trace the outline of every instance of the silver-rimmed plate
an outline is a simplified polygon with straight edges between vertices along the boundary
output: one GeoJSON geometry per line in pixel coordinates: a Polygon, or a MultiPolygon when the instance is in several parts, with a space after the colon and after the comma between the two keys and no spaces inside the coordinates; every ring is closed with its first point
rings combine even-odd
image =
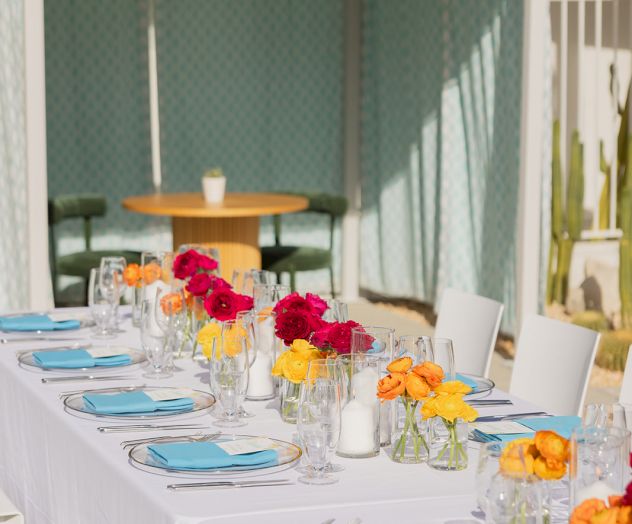
{"type": "Polygon", "coordinates": [[[468,379],[476,384],[476,386],[467,396],[468,400],[484,394],[488,393],[494,389],[495,383],[491,379],[484,377],[476,375],[463,373],[457,373],[461,376],[468,379]]]}
{"type": "MultiPolygon", "coordinates": [[[[190,389],[190,394],[186,395],[193,400],[193,408],[169,411],[138,412],[132,413],[106,414],[96,413],[85,404],[82,392],[68,396],[63,401],[66,411],[73,415],[83,418],[95,419],[126,420],[135,420],[164,419],[184,415],[197,414],[201,414],[213,407],[215,403],[215,398],[212,394],[198,390],[190,389]]],[[[91,390],[89,394],[116,394],[130,392],[129,388],[123,387],[107,388],[97,390],[91,390]]],[[[180,390],[183,388],[159,387],[153,387],[145,386],[133,390],[146,392],[155,391],[171,391],[180,390]]]]}
{"type": "MultiPolygon", "coordinates": [[[[301,448],[294,444],[282,440],[265,437],[271,440],[278,455],[278,461],[276,465],[262,466],[237,466],[222,468],[198,469],[193,470],[187,469],[178,469],[170,468],[153,457],[148,448],[153,442],[138,444],[129,450],[129,461],[131,465],[140,470],[155,474],[179,478],[192,478],[196,479],[207,478],[268,475],[288,469],[297,465],[302,453],[301,448]]],[[[181,436],[168,439],[162,439],[154,444],[159,444],[183,442],[193,442],[200,439],[195,436],[181,436]]],[[[215,443],[256,437],[250,435],[224,435],[210,441],[215,443]]]]}
{"type": "MultiPolygon", "coordinates": [[[[71,350],[83,349],[81,345],[72,345],[74,346],[38,349],[18,353],[18,361],[20,366],[31,371],[44,372],[53,372],[57,374],[71,374],[75,373],[82,374],[89,372],[89,374],[115,372],[121,369],[129,370],[129,368],[145,362],[146,358],[144,351],[126,347],[124,348],[131,359],[131,363],[114,366],[99,366],[76,368],[48,367],[46,368],[39,365],[33,357],[33,353],[38,352],[61,352],[71,350]]],[[[107,346],[95,346],[90,344],[86,344],[86,349],[99,349],[107,346]]]]}

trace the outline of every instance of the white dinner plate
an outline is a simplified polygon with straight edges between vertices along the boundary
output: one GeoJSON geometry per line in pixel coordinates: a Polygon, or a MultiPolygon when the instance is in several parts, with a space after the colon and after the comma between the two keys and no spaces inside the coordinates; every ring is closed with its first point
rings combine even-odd
{"type": "MultiPolygon", "coordinates": [[[[33,352],[47,352],[52,351],[57,352],[71,350],[82,349],[81,345],[74,345],[63,348],[59,347],[51,349],[37,349],[18,353],[18,361],[20,366],[31,371],[60,374],[87,374],[115,373],[119,370],[131,371],[132,366],[136,366],[146,361],[146,357],[144,351],[132,348],[125,347],[127,353],[131,358],[131,362],[127,364],[115,366],[99,366],[79,368],[44,368],[37,364],[33,356],[33,352]]],[[[108,346],[97,346],[86,344],[86,349],[100,349],[108,346]]]]}

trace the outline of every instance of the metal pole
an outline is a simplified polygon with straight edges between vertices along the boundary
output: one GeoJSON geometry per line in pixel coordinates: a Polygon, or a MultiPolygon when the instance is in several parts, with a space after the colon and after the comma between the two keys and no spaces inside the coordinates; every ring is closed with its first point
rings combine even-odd
{"type": "Polygon", "coordinates": [[[148,0],[148,65],[149,87],[150,121],[151,143],[152,175],[152,179],[155,191],[159,193],[161,189],[162,180],[161,165],[160,139],[159,103],[158,88],[157,61],[156,30],[155,29],[155,0],[148,0]]]}

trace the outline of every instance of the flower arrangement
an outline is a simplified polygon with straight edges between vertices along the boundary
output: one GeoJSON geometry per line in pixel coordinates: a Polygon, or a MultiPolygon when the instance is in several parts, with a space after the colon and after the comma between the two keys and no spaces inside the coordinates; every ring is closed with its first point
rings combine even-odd
{"type": "Polygon", "coordinates": [[[499,460],[499,470],[505,476],[517,478],[522,478],[533,475],[538,479],[547,480],[559,480],[566,474],[569,457],[569,441],[552,431],[538,431],[533,438],[522,438],[511,441],[504,449],[499,460]]]}
{"type": "Polygon", "coordinates": [[[324,351],[332,351],[338,354],[349,354],[351,351],[351,343],[352,329],[360,327],[362,325],[352,320],[344,322],[324,322],[322,326],[314,332],[311,338],[311,343],[318,348],[324,351]]]}
{"type": "Polygon", "coordinates": [[[245,337],[248,348],[250,345],[247,338],[246,329],[242,326],[232,323],[226,323],[229,325],[224,327],[224,332],[222,332],[222,326],[215,323],[207,323],[198,333],[197,340],[201,347],[203,355],[209,360],[213,358],[220,360],[221,356],[216,342],[223,334],[224,338],[223,351],[229,357],[236,357],[242,350],[241,339],[245,337]]]}
{"type": "Polygon", "coordinates": [[[295,384],[299,384],[306,378],[309,362],[313,360],[325,358],[327,354],[321,351],[306,340],[298,339],[293,341],[289,349],[280,355],[275,363],[271,372],[273,376],[282,377],[295,384]]]}
{"type": "Polygon", "coordinates": [[[128,287],[134,287],[139,288],[145,285],[150,285],[162,276],[161,266],[154,262],[150,262],[144,266],[140,266],[139,264],[135,263],[128,264],[123,271],[123,279],[128,287]]]}
{"type": "Polygon", "coordinates": [[[632,481],[627,485],[625,494],[621,495],[613,495],[609,496],[607,502],[597,498],[590,498],[585,500],[575,508],[570,515],[569,524],[632,524],[632,481]]]}
{"type": "Polygon", "coordinates": [[[308,293],[302,298],[296,291],[280,300],[272,310],[276,313],[275,328],[275,335],[283,341],[289,347],[294,340],[300,339],[309,341],[314,333],[323,327],[326,323],[322,318],[328,307],[326,302],[315,294],[308,293]]]}

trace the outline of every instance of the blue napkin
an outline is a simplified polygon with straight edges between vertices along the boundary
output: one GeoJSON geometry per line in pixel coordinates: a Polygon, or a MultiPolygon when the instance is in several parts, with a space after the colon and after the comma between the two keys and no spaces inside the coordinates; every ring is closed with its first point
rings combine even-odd
{"type": "Polygon", "coordinates": [[[508,442],[520,438],[528,438],[533,436],[535,431],[546,430],[554,431],[566,439],[570,438],[572,431],[581,424],[581,419],[577,416],[555,416],[553,417],[545,417],[516,419],[515,421],[533,430],[532,432],[519,433],[515,434],[488,434],[476,429],[473,432],[476,438],[484,442],[492,442],[496,441],[503,442],[508,442]]]}
{"type": "Polygon", "coordinates": [[[0,317],[0,330],[5,331],[39,331],[69,330],[81,328],[79,320],[72,320],[57,322],[53,321],[46,315],[25,315],[17,317],[0,317]]]}
{"type": "Polygon", "coordinates": [[[132,362],[131,356],[126,354],[107,357],[93,358],[86,350],[80,349],[73,349],[62,351],[42,351],[33,353],[33,360],[40,366],[44,368],[65,368],[69,369],[78,368],[86,368],[98,366],[112,367],[126,365],[132,362]]]}
{"type": "Polygon", "coordinates": [[[99,414],[149,413],[157,411],[188,411],[192,409],[194,405],[193,399],[187,397],[185,398],[162,401],[154,401],[142,391],[134,391],[115,394],[87,394],[83,395],[84,404],[90,410],[99,414]]]}
{"type": "Polygon", "coordinates": [[[278,456],[276,450],[266,450],[253,453],[238,455],[230,455],[212,442],[177,442],[179,443],[156,444],[148,446],[150,453],[157,461],[166,466],[179,469],[200,469],[223,468],[234,466],[251,466],[258,468],[278,465],[278,456]]]}

